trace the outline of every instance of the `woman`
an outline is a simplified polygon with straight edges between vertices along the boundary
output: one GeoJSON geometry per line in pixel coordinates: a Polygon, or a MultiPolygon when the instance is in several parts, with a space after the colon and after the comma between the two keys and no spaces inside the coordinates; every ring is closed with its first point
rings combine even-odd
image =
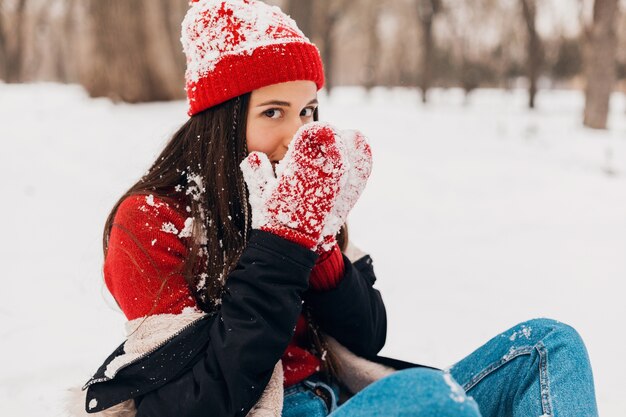
{"type": "Polygon", "coordinates": [[[318,122],[316,93],[323,85],[323,70],[318,51],[280,9],[252,0],[203,0],[193,3],[183,23],[182,42],[187,58],[186,84],[190,119],[180,128],[146,174],[121,197],[106,222],[104,237],[105,282],[127,318],[127,340],[107,359],[86,386],[85,411],[117,416],[327,416],[395,415],[444,416],[597,416],[590,365],[581,339],[571,327],[546,319],[523,323],[498,336],[445,372],[377,355],[386,340],[386,314],[381,295],[373,286],[375,279],[371,258],[349,243],[345,220],[364,188],[371,169],[371,151],[363,135],[318,122]]]}

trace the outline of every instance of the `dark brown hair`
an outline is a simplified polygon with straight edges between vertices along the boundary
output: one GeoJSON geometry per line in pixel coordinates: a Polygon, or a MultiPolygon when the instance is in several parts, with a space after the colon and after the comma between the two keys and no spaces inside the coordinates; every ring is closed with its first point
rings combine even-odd
{"type": "MultiPolygon", "coordinates": [[[[251,226],[250,212],[244,180],[238,164],[247,156],[245,132],[250,92],[194,115],[176,132],[144,176],[124,193],[112,209],[104,225],[103,248],[105,259],[112,227],[118,227],[114,221],[117,210],[122,201],[129,196],[140,194],[153,194],[167,201],[194,220],[191,236],[185,240],[187,255],[181,271],[200,308],[209,313],[219,309],[226,279],[229,273],[235,266],[248,240],[251,226]]],[[[309,340],[319,355],[326,351],[323,369],[328,375],[336,375],[337,364],[333,354],[328,349],[310,313],[305,311],[308,323],[309,340]]],[[[347,228],[344,224],[337,237],[341,250],[345,250],[348,241],[347,228]]],[[[163,281],[162,290],[168,278],[161,277],[163,281]]],[[[314,119],[318,121],[318,113],[315,109],[314,119]]],[[[124,230],[132,236],[132,231],[124,230]]]]}

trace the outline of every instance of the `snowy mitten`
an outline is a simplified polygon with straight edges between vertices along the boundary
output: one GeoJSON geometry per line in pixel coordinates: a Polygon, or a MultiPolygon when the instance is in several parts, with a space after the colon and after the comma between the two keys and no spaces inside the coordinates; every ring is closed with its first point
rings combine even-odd
{"type": "Polygon", "coordinates": [[[345,146],[347,155],[346,180],[345,184],[341,189],[335,205],[329,214],[323,229],[317,250],[321,254],[332,249],[336,244],[335,238],[341,227],[345,222],[349,213],[352,209],[365,188],[368,179],[371,172],[372,164],[372,156],[371,149],[365,137],[361,132],[354,130],[346,130],[339,133],[341,139],[345,146]]]}
{"type": "Polygon", "coordinates": [[[313,122],[302,126],[295,134],[284,157],[277,165],[275,176],[268,156],[260,152],[251,152],[240,165],[250,196],[249,200],[252,210],[252,227],[270,232],[294,242],[312,250],[316,249],[327,217],[333,208],[341,189],[341,183],[345,181],[346,165],[345,149],[334,129],[325,123],[313,122]]]}

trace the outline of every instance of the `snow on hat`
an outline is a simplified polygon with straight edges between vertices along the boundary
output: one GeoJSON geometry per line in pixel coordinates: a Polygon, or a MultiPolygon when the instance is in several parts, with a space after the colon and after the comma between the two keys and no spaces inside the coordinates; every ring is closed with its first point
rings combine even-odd
{"type": "Polygon", "coordinates": [[[314,81],[318,89],[322,88],[324,81],[323,67],[318,49],[298,28],[295,22],[277,7],[253,0],[192,0],[190,7],[182,23],[181,41],[187,61],[185,77],[189,108],[189,116],[240,95],[262,87],[287,81],[306,80],[314,81]]]}

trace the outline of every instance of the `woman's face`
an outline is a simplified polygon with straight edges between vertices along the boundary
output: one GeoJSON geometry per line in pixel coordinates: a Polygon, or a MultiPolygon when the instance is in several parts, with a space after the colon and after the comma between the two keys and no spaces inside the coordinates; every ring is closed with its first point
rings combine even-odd
{"type": "Polygon", "coordinates": [[[258,151],[265,153],[274,165],[284,157],[288,146],[295,133],[301,126],[314,120],[313,115],[317,105],[317,87],[313,81],[293,81],[268,86],[252,91],[248,109],[246,135],[247,147],[249,152],[258,151]]]}

